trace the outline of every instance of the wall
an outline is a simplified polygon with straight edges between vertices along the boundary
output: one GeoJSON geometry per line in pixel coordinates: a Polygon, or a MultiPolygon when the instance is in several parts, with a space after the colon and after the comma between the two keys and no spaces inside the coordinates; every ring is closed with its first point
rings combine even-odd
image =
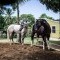
{"type": "Polygon", "coordinates": [[[54,38],[59,38],[60,37],[59,34],[59,21],[49,20],[46,21],[50,24],[52,30],[52,26],[55,26],[56,28],[56,33],[52,33],[51,31],[51,37],[54,38]]]}

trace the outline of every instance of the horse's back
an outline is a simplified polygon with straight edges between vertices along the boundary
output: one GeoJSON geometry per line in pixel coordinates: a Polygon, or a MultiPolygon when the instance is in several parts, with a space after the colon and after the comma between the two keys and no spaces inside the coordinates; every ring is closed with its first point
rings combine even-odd
{"type": "Polygon", "coordinates": [[[8,27],[7,31],[8,29],[10,32],[14,32],[12,31],[16,32],[20,30],[21,26],[16,24],[12,24],[8,27]]]}
{"type": "Polygon", "coordinates": [[[14,29],[15,31],[19,31],[21,27],[20,25],[14,25],[14,29]]]}

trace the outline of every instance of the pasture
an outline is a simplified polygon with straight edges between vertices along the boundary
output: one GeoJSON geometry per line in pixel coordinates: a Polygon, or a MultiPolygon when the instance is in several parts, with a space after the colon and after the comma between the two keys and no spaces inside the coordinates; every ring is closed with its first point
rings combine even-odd
{"type": "MultiPolygon", "coordinates": [[[[31,37],[26,37],[24,40],[24,44],[31,44],[31,37]]],[[[9,43],[11,41],[9,40],[8,40],[5,38],[6,39],[0,38],[0,43],[9,43]]],[[[37,38],[34,38],[34,44],[38,43],[39,40],[39,43],[43,44],[42,43],[42,39],[40,37],[38,41],[37,42],[37,38]]],[[[60,45],[60,41],[49,40],[51,41],[48,42],[53,43],[59,45],[60,45]]],[[[15,38],[14,37],[14,42],[17,43],[17,39],[15,38]]]]}
{"type": "MultiPolygon", "coordinates": [[[[31,37],[26,37],[24,40],[24,44],[31,44],[31,37]]],[[[9,43],[11,41],[8,39],[0,39],[0,43],[9,43]]],[[[37,42],[36,37],[34,40],[34,44],[38,43],[37,42]]],[[[16,38],[14,38],[14,42],[17,43],[18,43],[16,38]]],[[[42,41],[41,39],[40,41],[42,41]]]]}

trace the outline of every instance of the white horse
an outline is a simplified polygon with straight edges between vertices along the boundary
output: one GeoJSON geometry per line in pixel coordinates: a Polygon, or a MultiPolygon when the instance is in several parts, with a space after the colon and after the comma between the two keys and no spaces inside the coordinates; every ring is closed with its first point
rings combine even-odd
{"type": "Polygon", "coordinates": [[[11,39],[13,42],[13,37],[14,33],[16,33],[18,38],[20,38],[19,42],[22,43],[24,43],[24,39],[28,29],[28,24],[30,23],[25,21],[22,27],[20,23],[20,25],[15,24],[11,24],[8,28],[7,31],[7,38],[9,38],[11,42],[11,39]]]}

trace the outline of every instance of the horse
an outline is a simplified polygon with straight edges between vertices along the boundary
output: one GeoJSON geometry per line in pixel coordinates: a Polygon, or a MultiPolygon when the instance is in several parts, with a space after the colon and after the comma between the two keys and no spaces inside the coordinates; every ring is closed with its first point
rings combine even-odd
{"type": "Polygon", "coordinates": [[[13,43],[14,42],[13,39],[14,32],[15,34],[16,32],[18,39],[19,37],[18,42],[22,43],[23,42],[28,29],[28,26],[29,22],[25,21],[24,20],[23,25],[21,23],[20,25],[16,24],[12,24],[8,27],[7,32],[7,36],[10,40],[11,43],[11,39],[13,43]],[[20,40],[19,41],[19,39],[20,39],[20,40]]]}
{"type": "Polygon", "coordinates": [[[37,19],[36,23],[33,25],[32,30],[31,38],[32,42],[31,45],[33,45],[34,41],[34,36],[36,32],[38,39],[40,35],[41,36],[43,40],[43,50],[48,50],[48,45],[47,47],[48,43],[49,42],[45,42],[48,40],[49,41],[50,36],[51,32],[51,28],[48,22],[44,19],[37,19]]]}

